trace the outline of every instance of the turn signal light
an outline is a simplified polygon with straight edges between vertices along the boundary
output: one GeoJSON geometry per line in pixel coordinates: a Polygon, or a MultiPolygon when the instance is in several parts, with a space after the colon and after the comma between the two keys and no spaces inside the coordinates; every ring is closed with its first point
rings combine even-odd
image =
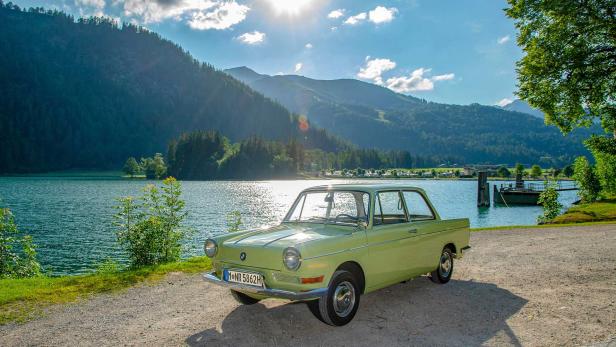
{"type": "Polygon", "coordinates": [[[301,278],[301,283],[304,284],[320,283],[323,282],[324,276],[322,275],[318,277],[305,278],[301,278]]]}

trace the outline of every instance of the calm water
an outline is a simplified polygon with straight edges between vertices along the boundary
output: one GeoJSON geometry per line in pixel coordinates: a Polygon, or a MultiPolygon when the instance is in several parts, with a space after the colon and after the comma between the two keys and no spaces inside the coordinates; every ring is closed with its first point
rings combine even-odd
{"type": "MultiPolygon", "coordinates": [[[[27,177],[0,177],[0,193],[1,205],[11,208],[21,229],[30,232],[38,246],[40,260],[45,268],[55,274],[80,273],[91,271],[108,257],[124,262],[124,256],[117,246],[112,223],[113,207],[118,197],[138,194],[146,182],[140,181],[82,178],[27,177]]],[[[314,185],[334,183],[371,182],[375,181],[350,180],[300,181],[259,181],[237,182],[227,181],[183,182],[183,195],[189,215],[186,223],[197,230],[193,240],[188,241],[186,255],[202,254],[201,245],[209,233],[216,233],[226,230],[226,214],[235,210],[240,210],[246,228],[275,224],[282,218],[299,192],[303,189],[314,185]]],[[[401,183],[405,181],[425,189],[443,218],[469,218],[473,227],[534,224],[542,209],[536,206],[518,207],[494,207],[478,209],[476,205],[476,181],[397,180],[392,182],[401,183]]],[[[576,192],[561,192],[561,201],[566,207],[577,199],[576,192]]]]}

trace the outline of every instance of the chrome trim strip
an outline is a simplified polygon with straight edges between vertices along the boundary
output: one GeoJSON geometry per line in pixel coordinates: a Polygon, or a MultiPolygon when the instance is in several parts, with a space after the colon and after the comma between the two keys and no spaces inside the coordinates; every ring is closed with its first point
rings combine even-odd
{"type": "Polygon", "coordinates": [[[329,253],[319,255],[308,257],[301,259],[304,261],[318,258],[328,256],[337,254],[349,251],[353,251],[364,248],[368,247],[368,245],[363,245],[361,246],[355,247],[329,253]]]}
{"type": "Polygon", "coordinates": [[[285,235],[278,238],[272,240],[262,245],[262,247],[265,247],[271,244],[272,243],[276,242],[285,238],[293,236],[295,234],[288,234],[290,235],[285,235]]]}
{"type": "Polygon", "coordinates": [[[227,282],[216,277],[215,273],[203,273],[203,279],[207,282],[242,292],[247,293],[267,296],[268,297],[284,299],[295,301],[317,299],[326,295],[328,288],[319,288],[303,292],[295,292],[275,289],[271,289],[258,287],[236,283],[227,282]]]}

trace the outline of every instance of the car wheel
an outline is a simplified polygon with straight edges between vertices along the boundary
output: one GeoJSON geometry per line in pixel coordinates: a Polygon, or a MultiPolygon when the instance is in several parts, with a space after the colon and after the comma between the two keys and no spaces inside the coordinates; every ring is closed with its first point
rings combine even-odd
{"type": "Polygon", "coordinates": [[[253,298],[243,293],[235,291],[236,290],[230,290],[232,295],[238,303],[245,305],[252,305],[257,303],[261,300],[253,298]]]}
{"type": "Polygon", "coordinates": [[[451,251],[449,247],[445,247],[443,250],[439,260],[439,264],[437,268],[430,274],[430,279],[435,283],[440,284],[444,284],[450,281],[453,272],[454,264],[453,252],[451,251]]]}
{"type": "Polygon", "coordinates": [[[335,326],[342,326],[348,324],[354,317],[358,309],[360,300],[360,292],[357,279],[351,272],[341,270],[335,272],[331,280],[326,295],[320,299],[307,302],[310,311],[319,319],[327,324],[335,326]]]}

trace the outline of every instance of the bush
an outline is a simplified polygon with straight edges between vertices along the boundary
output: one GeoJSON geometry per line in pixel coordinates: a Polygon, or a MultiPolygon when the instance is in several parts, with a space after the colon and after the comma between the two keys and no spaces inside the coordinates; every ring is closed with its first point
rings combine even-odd
{"type": "Polygon", "coordinates": [[[0,208],[0,278],[19,278],[39,276],[41,273],[41,268],[36,258],[36,253],[35,246],[32,241],[32,237],[28,235],[22,235],[15,223],[13,215],[8,208],[0,208]]]}
{"type": "Polygon", "coordinates": [[[563,206],[559,203],[558,199],[559,195],[555,182],[545,182],[545,190],[541,192],[540,197],[539,195],[538,203],[542,205],[543,209],[543,215],[538,217],[538,222],[541,224],[548,222],[555,218],[559,215],[561,211],[563,206]]]}
{"type": "Polygon", "coordinates": [[[500,177],[507,178],[511,176],[511,173],[509,169],[505,166],[501,166],[497,171],[498,176],[500,177]]]}
{"type": "Polygon", "coordinates": [[[567,165],[563,170],[562,172],[565,177],[572,177],[574,173],[574,169],[573,165],[567,165]]]}
{"type": "Polygon", "coordinates": [[[603,193],[607,193],[607,195],[616,195],[616,155],[608,154],[595,151],[593,152],[596,162],[596,174],[600,182],[601,188],[603,193]]]}
{"type": "Polygon", "coordinates": [[[153,158],[141,158],[141,163],[139,164],[141,171],[145,174],[147,179],[160,179],[164,177],[167,173],[167,167],[165,163],[164,159],[161,153],[156,153],[153,158]]]}
{"type": "Polygon", "coordinates": [[[574,173],[573,178],[578,182],[579,195],[583,202],[592,202],[596,201],[601,189],[600,183],[593,168],[588,161],[586,157],[580,156],[574,161],[574,173]]]}
{"type": "Polygon", "coordinates": [[[538,165],[533,165],[531,168],[530,176],[534,178],[536,178],[542,176],[543,173],[541,167],[538,165]]]}
{"type": "Polygon", "coordinates": [[[154,185],[145,186],[143,197],[139,198],[127,197],[119,199],[119,203],[116,207],[119,212],[115,215],[118,241],[126,249],[132,267],[137,267],[171,262],[179,260],[182,248],[182,241],[190,234],[190,230],[183,227],[182,223],[186,216],[184,210],[185,202],[180,199],[181,193],[181,184],[171,177],[164,180],[161,188],[154,185]]]}
{"type": "Polygon", "coordinates": [[[242,220],[240,211],[235,210],[227,214],[226,219],[227,228],[227,232],[236,232],[240,231],[240,228],[243,223],[242,220]]]}

